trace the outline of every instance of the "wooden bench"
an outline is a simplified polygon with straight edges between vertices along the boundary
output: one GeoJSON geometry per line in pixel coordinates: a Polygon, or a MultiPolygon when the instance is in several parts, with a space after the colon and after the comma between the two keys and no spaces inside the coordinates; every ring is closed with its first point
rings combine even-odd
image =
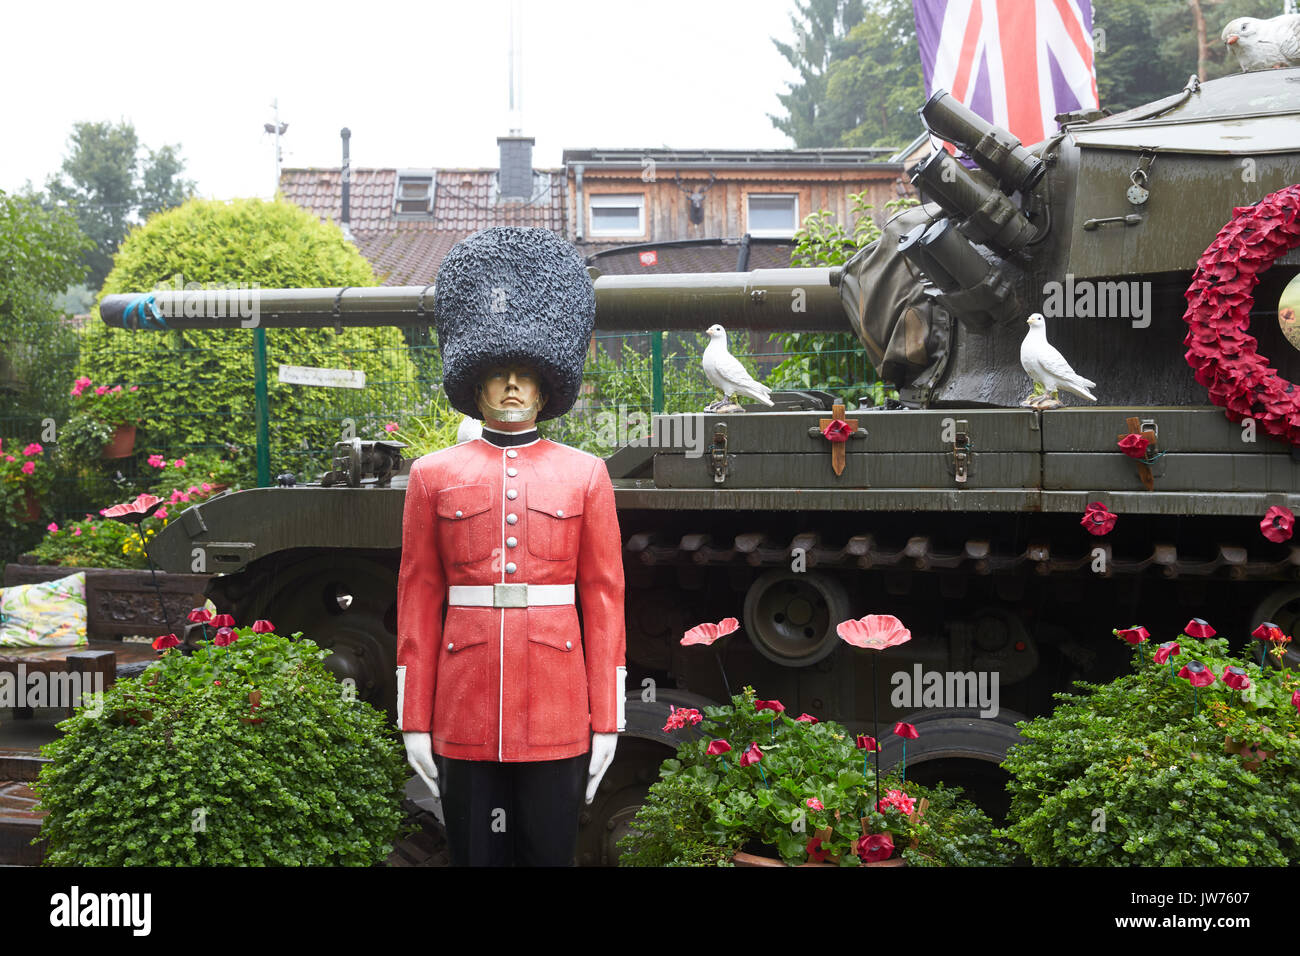
{"type": "Polygon", "coordinates": [[[44,853],[44,841],[32,846],[32,840],[37,837],[44,813],[33,810],[37,798],[28,785],[38,777],[40,768],[48,760],[28,752],[0,749],[0,866],[40,866],[44,853]]]}

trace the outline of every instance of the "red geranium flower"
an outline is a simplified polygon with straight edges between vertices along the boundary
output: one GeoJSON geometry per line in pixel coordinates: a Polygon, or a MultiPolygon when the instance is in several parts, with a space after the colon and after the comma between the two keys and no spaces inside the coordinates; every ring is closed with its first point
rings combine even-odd
{"type": "Polygon", "coordinates": [[[187,620],[192,623],[208,623],[212,621],[214,615],[205,608],[195,608],[190,611],[187,620]]]}
{"type": "Polygon", "coordinates": [[[898,618],[891,615],[868,615],[863,618],[841,622],[836,626],[837,634],[850,645],[865,649],[882,650],[888,647],[900,645],[911,640],[911,633],[898,618]]]}
{"type": "Polygon", "coordinates": [[[785,709],[783,705],[777,700],[765,701],[767,700],[754,700],[756,712],[766,710],[770,710],[781,714],[785,709]]]}
{"type": "Polygon", "coordinates": [[[1178,677],[1187,679],[1195,687],[1204,687],[1214,683],[1215,679],[1212,673],[1206,665],[1196,660],[1189,660],[1178,673],[1178,677]]]}
{"type": "Polygon", "coordinates": [[[153,649],[161,651],[177,646],[181,643],[174,633],[158,637],[152,643],[153,649]]]}
{"type": "Polygon", "coordinates": [[[115,505],[101,511],[104,517],[126,523],[138,524],[150,516],[164,504],[163,499],[142,492],[134,501],[115,505]]]}
{"type": "Polygon", "coordinates": [[[894,728],[894,733],[899,736],[908,739],[917,739],[919,735],[916,729],[912,724],[904,722],[897,722],[894,728]]]}
{"type": "Polygon", "coordinates": [[[825,807],[819,799],[815,798],[808,798],[805,802],[809,808],[815,811],[821,811],[825,809],[825,807]]]}
{"type": "Polygon", "coordinates": [[[1222,678],[1223,682],[1228,686],[1237,690],[1243,690],[1249,688],[1251,685],[1244,669],[1230,665],[1226,665],[1222,678]]]}
{"type": "Polygon", "coordinates": [[[218,647],[225,647],[233,643],[238,639],[238,635],[230,627],[223,627],[217,630],[213,643],[218,647]]]}
{"type": "Polygon", "coordinates": [[[1203,639],[1213,637],[1216,633],[1215,629],[1204,620],[1199,618],[1194,618],[1184,627],[1184,633],[1192,637],[1203,639]]]}
{"type": "Polygon", "coordinates": [[[1093,502],[1088,505],[1080,523],[1090,533],[1097,536],[1105,535],[1113,529],[1117,516],[1107,510],[1104,504],[1100,502],[1093,502]]]}
{"type": "Polygon", "coordinates": [[[1159,664],[1163,664],[1167,662],[1170,656],[1181,654],[1181,648],[1177,641],[1170,641],[1160,645],[1154,653],[1153,658],[1154,663],[1159,664]]]}
{"type": "Polygon", "coordinates": [[[889,808],[896,808],[906,815],[911,815],[914,809],[915,799],[907,796],[902,790],[890,789],[877,805],[877,810],[882,813],[889,808]]]}
{"type": "Polygon", "coordinates": [[[233,616],[229,614],[218,614],[209,622],[216,627],[230,627],[232,628],[236,626],[236,622],[233,616]]]}
{"type": "Polygon", "coordinates": [[[1123,436],[1118,442],[1118,446],[1126,455],[1135,459],[1143,459],[1146,455],[1150,440],[1143,435],[1134,433],[1123,436]]]}
{"type": "Polygon", "coordinates": [[[822,849],[822,840],[818,837],[811,838],[806,847],[806,851],[809,856],[809,861],[820,863],[825,861],[829,853],[822,849]]]}
{"type": "Polygon", "coordinates": [[[706,749],[706,753],[710,755],[719,755],[731,751],[732,747],[726,740],[718,739],[710,742],[706,749]]]}
{"type": "Polygon", "coordinates": [[[1280,506],[1271,506],[1260,523],[1261,531],[1266,538],[1274,543],[1278,543],[1288,540],[1292,537],[1294,526],[1294,513],[1287,508],[1280,506]]]}
{"type": "Polygon", "coordinates": [[[1144,627],[1135,625],[1128,628],[1114,631],[1116,635],[1132,645],[1137,645],[1147,641],[1149,633],[1144,627]]]}
{"type": "Polygon", "coordinates": [[[717,623],[702,623],[695,626],[686,632],[680,642],[682,646],[687,646],[699,644],[710,645],[720,638],[735,631],[739,628],[739,620],[733,617],[728,617],[717,623]]]}
{"type": "Polygon", "coordinates": [[[686,726],[700,723],[703,719],[701,714],[698,710],[691,708],[670,708],[670,714],[667,722],[663,729],[666,731],[678,729],[686,726]]]}
{"type": "Polygon", "coordinates": [[[879,748],[874,737],[867,735],[857,735],[856,740],[856,745],[857,749],[862,749],[873,752],[879,748]]]}
{"type": "Polygon", "coordinates": [[[893,854],[894,848],[892,839],[888,833],[866,835],[857,841],[857,853],[866,862],[878,862],[886,860],[893,854]]]}
{"type": "Polygon", "coordinates": [[[819,722],[818,718],[812,716],[806,713],[802,713],[796,720],[798,722],[806,722],[812,724],[820,723],[819,722]]]}
{"type": "Polygon", "coordinates": [[[275,629],[273,623],[268,620],[262,619],[258,619],[253,623],[252,628],[253,632],[258,633],[273,633],[275,629]]]}
{"type": "Polygon", "coordinates": [[[751,744],[739,759],[740,766],[745,767],[757,763],[763,759],[763,753],[755,742],[751,742],[751,744]]]}

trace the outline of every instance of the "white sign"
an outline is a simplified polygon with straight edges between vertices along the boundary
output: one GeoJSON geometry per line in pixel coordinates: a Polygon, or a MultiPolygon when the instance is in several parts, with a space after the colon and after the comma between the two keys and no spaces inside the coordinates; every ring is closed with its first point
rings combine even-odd
{"type": "Polygon", "coordinates": [[[352,388],[363,389],[366,383],[365,370],[338,369],[279,365],[279,382],[286,384],[352,388]]]}

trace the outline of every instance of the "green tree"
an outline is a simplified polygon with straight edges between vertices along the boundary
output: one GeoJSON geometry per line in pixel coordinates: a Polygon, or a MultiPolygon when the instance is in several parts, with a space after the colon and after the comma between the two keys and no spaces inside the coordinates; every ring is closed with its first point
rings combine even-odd
{"type": "Polygon", "coordinates": [[[917,111],[926,97],[911,0],[873,0],[862,21],[852,28],[840,48],[841,53],[827,68],[826,109],[828,120],[841,130],[835,146],[903,148],[924,129],[917,111]]]}
{"type": "MultiPolygon", "coordinates": [[[[229,202],[193,199],[180,207],[158,214],[129,234],[103,287],[104,294],[143,292],[191,283],[262,288],[358,287],[378,284],[368,263],[336,227],[285,201],[236,200],[229,202]]],[[[200,445],[216,451],[231,443],[250,450],[256,445],[252,333],[246,329],[139,332],[108,328],[95,312],[83,337],[79,372],[98,384],[138,384],[150,408],[141,422],[147,437],[139,453],[158,452],[172,456],[200,445]]],[[[329,329],[272,328],[267,330],[272,472],[322,470],[345,419],[351,417],[358,437],[383,434],[383,424],[400,418],[416,401],[410,393],[416,375],[400,330],[393,327],[329,329]],[[364,390],[287,385],[276,380],[279,364],[351,368],[367,373],[364,390]]]]}
{"type": "Polygon", "coordinates": [[[95,244],[85,255],[90,288],[99,288],[112,266],[112,257],[130,227],[153,213],[179,204],[194,193],[194,184],[180,177],[184,167],[176,146],[165,146],[142,157],[140,143],[131,122],[117,122],[76,122],[59,174],[50,178],[46,187],[51,201],[71,210],[82,230],[95,244]]]}
{"type": "Polygon", "coordinates": [[[833,60],[841,54],[840,48],[847,33],[862,20],[864,0],[795,0],[798,16],[790,15],[795,41],[789,44],[773,38],[775,47],[799,73],[801,82],[789,84],[789,92],[777,96],[788,113],[783,118],[768,114],[775,127],[793,139],[797,147],[830,147],[839,145],[843,119],[834,115],[827,98],[827,72],[833,60]]]}

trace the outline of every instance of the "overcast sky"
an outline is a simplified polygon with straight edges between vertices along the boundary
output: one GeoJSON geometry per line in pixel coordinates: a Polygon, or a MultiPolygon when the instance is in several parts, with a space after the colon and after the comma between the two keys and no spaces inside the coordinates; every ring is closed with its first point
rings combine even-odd
{"type": "MultiPolygon", "coordinates": [[[[0,60],[5,148],[0,151],[0,189],[15,191],[28,179],[39,186],[59,168],[74,121],[129,119],[146,147],[179,143],[189,176],[205,197],[270,196],[274,180],[273,138],[264,132],[276,98],[288,129],[283,142],[285,167],[340,165],[339,128],[349,126],[354,167],[497,167],[496,136],[508,133],[508,0],[318,3],[231,0],[199,6],[180,2],[6,3],[0,22],[5,55],[0,60]]],[[[776,97],[796,75],[769,38],[791,39],[794,0],[520,0],[522,39],[522,130],[536,138],[534,165],[558,167],[564,147],[780,148],[793,145],[765,115],[783,112],[776,97]]]]}

